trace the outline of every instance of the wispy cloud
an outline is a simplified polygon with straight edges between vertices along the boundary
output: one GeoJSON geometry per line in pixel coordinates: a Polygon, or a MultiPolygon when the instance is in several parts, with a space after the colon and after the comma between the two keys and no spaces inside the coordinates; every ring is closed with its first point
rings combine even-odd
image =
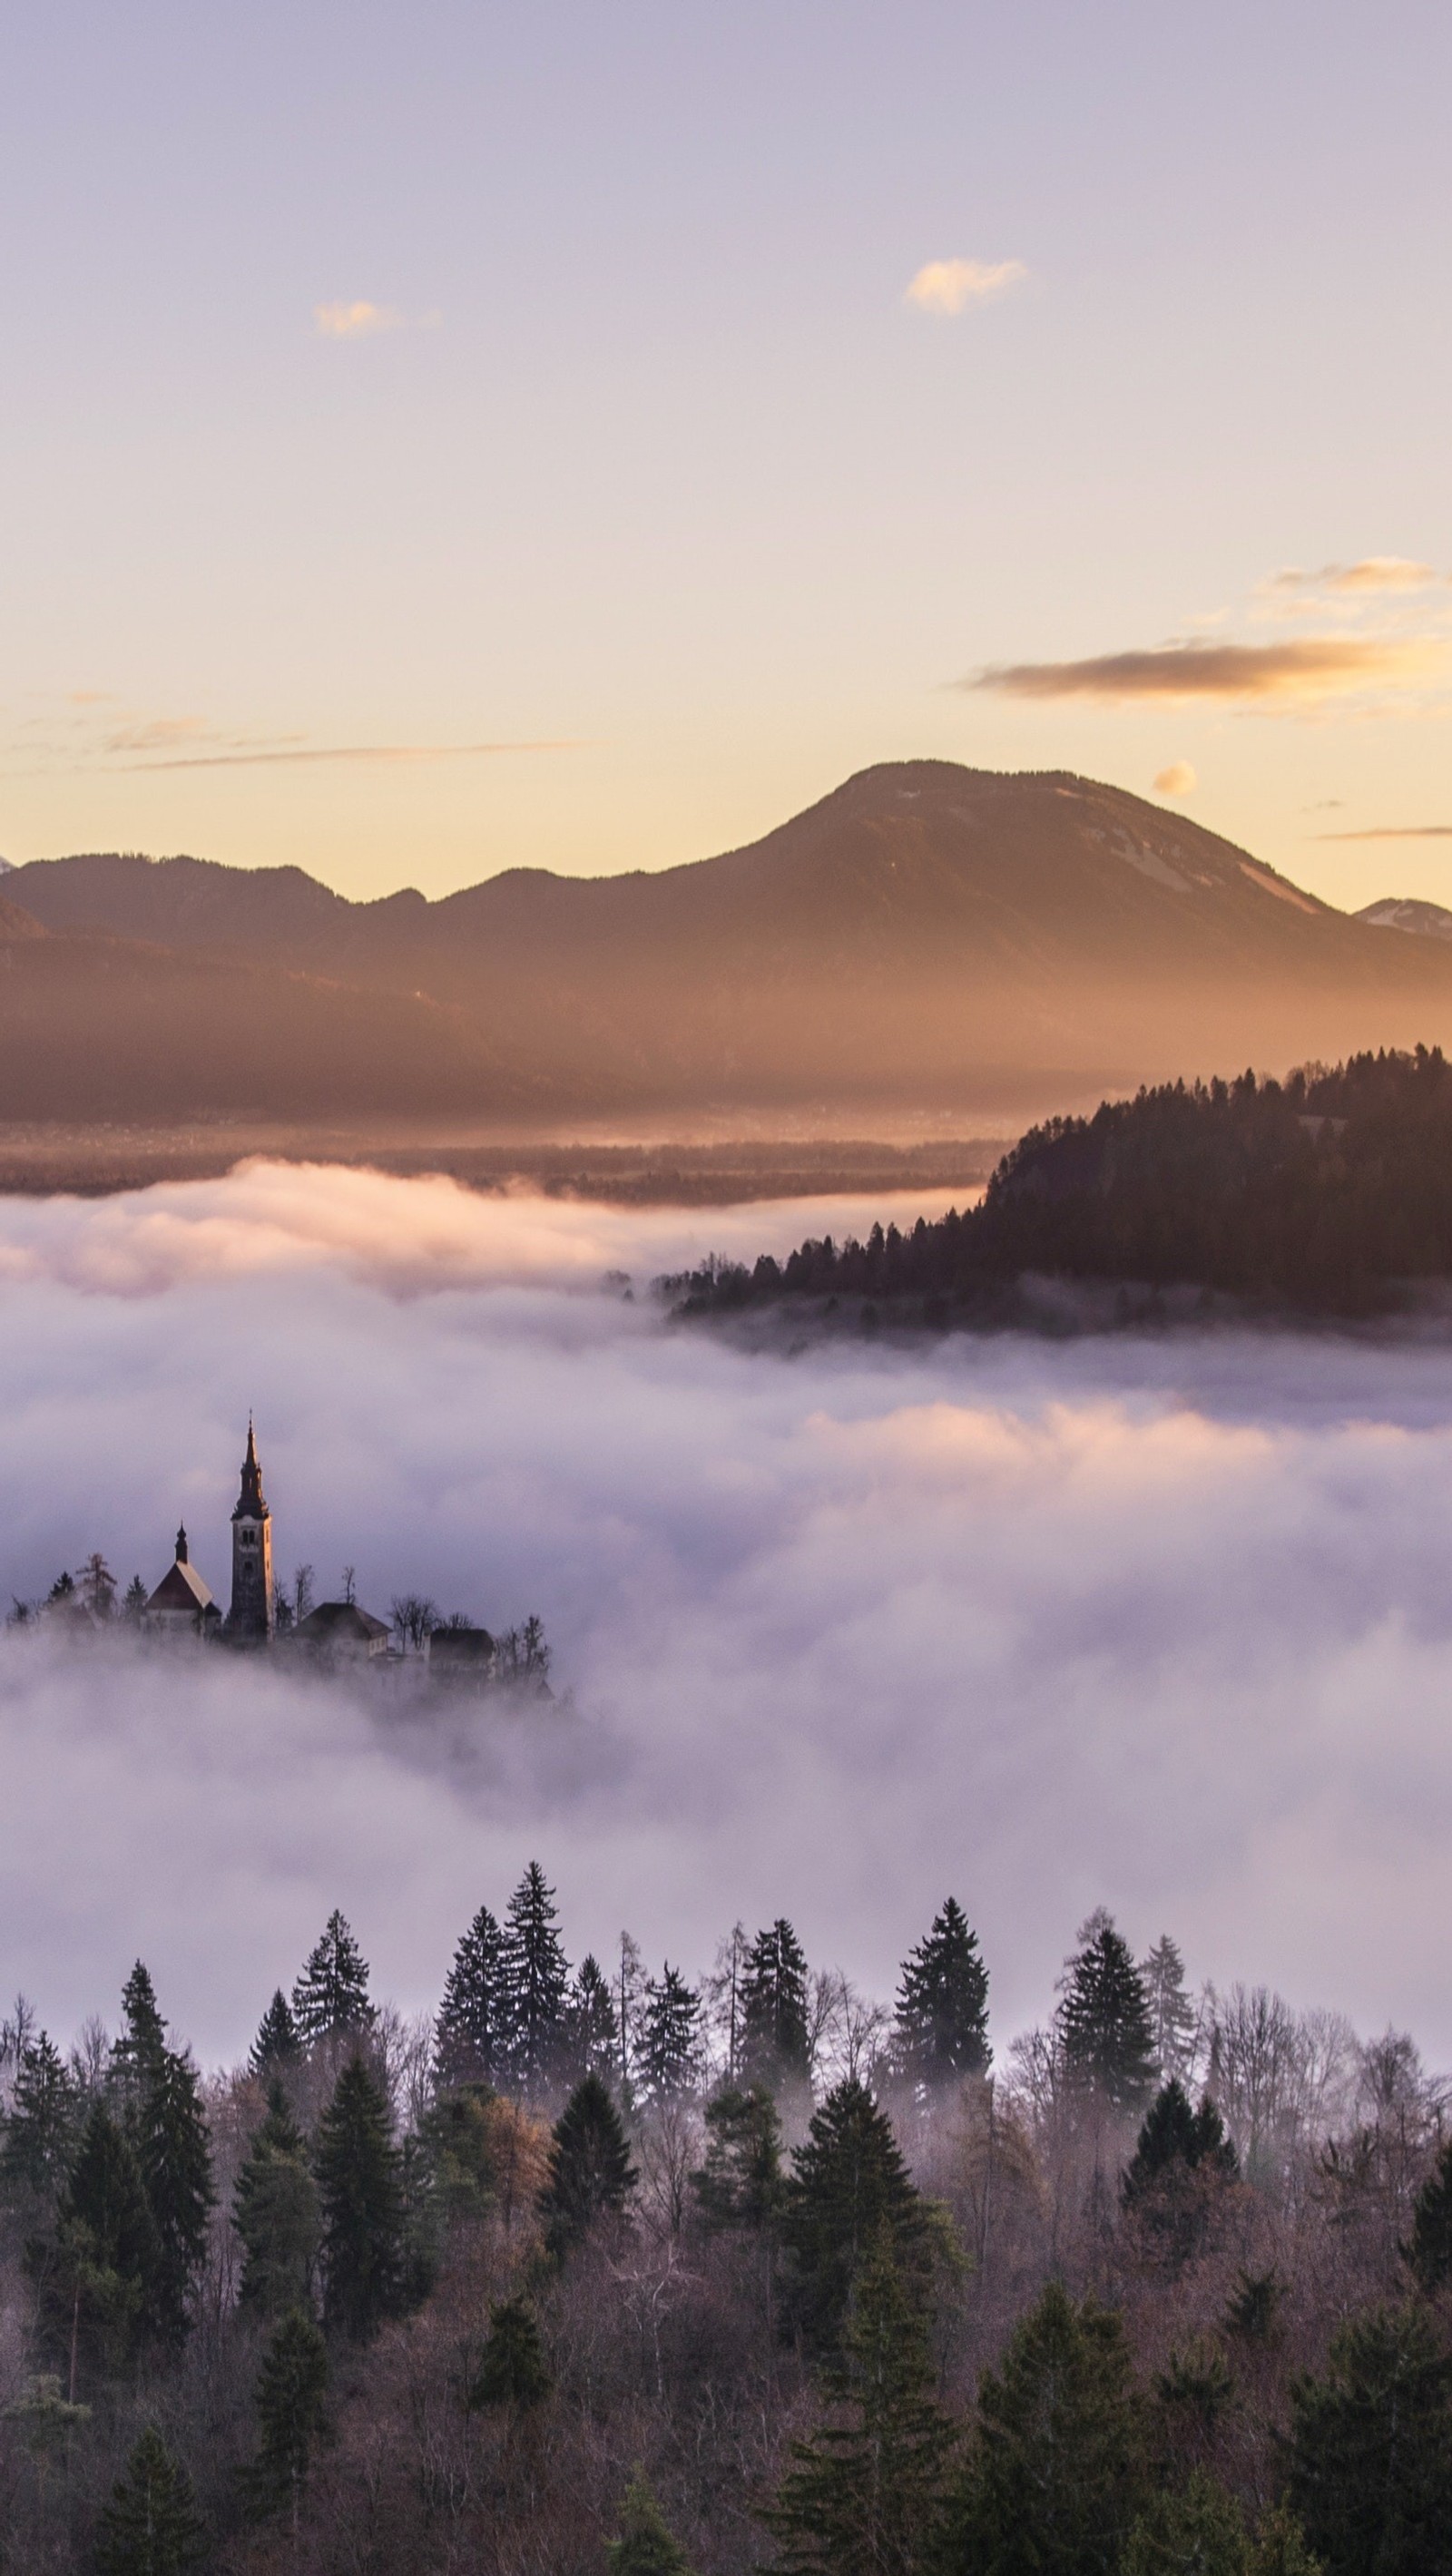
{"type": "Polygon", "coordinates": [[[956,316],[969,307],[997,299],[1024,280],[1028,273],[1025,264],[1015,258],[991,264],[964,257],[927,262],[913,277],[906,290],[906,300],[921,311],[942,316],[956,316]]]}
{"type": "Polygon", "coordinates": [[[376,335],[406,327],[406,317],[396,309],[365,300],[341,301],[316,304],[313,315],[315,330],[319,336],[338,339],[353,339],[376,335]]]}
{"type": "Polygon", "coordinates": [[[1351,842],[1438,839],[1452,839],[1452,823],[1414,826],[1372,827],[1321,833],[1314,837],[1324,841],[1351,842]]]}
{"type": "Polygon", "coordinates": [[[1175,643],[1070,661],[993,665],[956,685],[971,692],[988,692],[1028,700],[1093,699],[1108,702],[1169,699],[1295,705],[1391,687],[1432,676],[1445,667],[1446,647],[1430,642],[1388,642],[1372,638],[1327,636],[1265,645],[1175,643]]]}
{"type": "Polygon", "coordinates": [[[1392,593],[1422,590],[1436,585],[1440,578],[1432,566],[1395,555],[1380,555],[1363,558],[1349,564],[1330,564],[1312,572],[1291,567],[1275,575],[1267,587],[1273,591],[1321,591],[1340,594],[1357,593],[1392,593]]]}
{"type": "Polygon", "coordinates": [[[383,745],[297,746],[188,753],[130,764],[137,770],[146,771],[286,764],[359,763],[395,764],[567,750],[583,747],[577,738],[505,740],[456,744],[426,745],[383,745]]]}
{"type": "Polygon", "coordinates": [[[1183,797],[1193,793],[1198,783],[1196,770],[1188,761],[1180,760],[1171,763],[1155,775],[1153,785],[1159,793],[1174,797],[1183,797]]]}

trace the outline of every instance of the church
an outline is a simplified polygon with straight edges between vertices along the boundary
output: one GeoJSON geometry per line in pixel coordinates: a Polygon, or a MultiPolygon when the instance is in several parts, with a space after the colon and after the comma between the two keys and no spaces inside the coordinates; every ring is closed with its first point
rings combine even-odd
{"type": "MultiPolygon", "coordinates": [[[[191,1638],[244,1650],[265,1648],[274,1643],[279,1629],[278,1602],[273,1572],[272,1516],[264,1491],[253,1423],[250,1418],[239,1496],[231,1516],[232,1554],[230,1606],[224,1616],[191,1559],[185,1526],[178,1530],[174,1563],[147,1600],[140,1616],[143,1633],[158,1638],[191,1638]]],[[[388,1652],[390,1627],[352,1601],[320,1603],[295,1624],[289,1614],[284,1619],[290,1642],[330,1663],[372,1662],[388,1652]]]]}

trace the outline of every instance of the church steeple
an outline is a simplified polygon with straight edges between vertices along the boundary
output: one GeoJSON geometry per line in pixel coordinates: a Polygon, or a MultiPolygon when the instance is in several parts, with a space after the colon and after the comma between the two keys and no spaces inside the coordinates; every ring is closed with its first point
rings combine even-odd
{"type": "Polygon", "coordinates": [[[176,1540],[175,1561],[179,1564],[186,1564],[188,1560],[188,1543],[186,1530],[184,1524],[179,1527],[176,1540]]]}
{"type": "Polygon", "coordinates": [[[233,1511],[233,1573],[231,1606],[224,1632],[229,1640],[242,1644],[267,1643],[274,1633],[275,1614],[272,1569],[272,1538],[270,1510],[264,1495],[253,1422],[249,1415],[247,1447],[242,1468],[239,1499],[233,1511]]]}

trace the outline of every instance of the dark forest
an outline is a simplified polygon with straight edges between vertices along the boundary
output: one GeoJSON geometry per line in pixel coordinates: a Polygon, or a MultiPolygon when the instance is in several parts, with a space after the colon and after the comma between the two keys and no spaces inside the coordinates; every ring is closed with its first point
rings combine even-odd
{"type": "Polygon", "coordinates": [[[1399,2032],[1365,2044],[1336,2013],[1296,2013],[1267,1989],[1193,1990],[1168,1935],[1138,1960],[1102,1909],[1079,1928],[1049,2021],[995,2055],[988,1964],[962,1907],[945,1900],[904,1963],[891,2007],[810,1966],[790,1921],[728,1935],[707,1978],[648,1973],[634,1942],[570,1967],[551,1889],[533,1864],[499,1917],[483,1906],[460,1938],[437,2011],[408,2020],[374,2000],[359,1943],[335,1912],[292,1986],[266,2004],[246,2063],[206,2079],[172,2035],[145,1965],[131,1969],[114,2035],[92,2020],[65,2054],[22,2001],[4,2025],[0,2160],[0,2567],[34,2576],[167,2576],[167,2571],[588,2571],[745,2576],[748,2569],[982,2576],[1432,2576],[1452,2563],[1452,2165],[1447,2092],[1399,2032]]]}

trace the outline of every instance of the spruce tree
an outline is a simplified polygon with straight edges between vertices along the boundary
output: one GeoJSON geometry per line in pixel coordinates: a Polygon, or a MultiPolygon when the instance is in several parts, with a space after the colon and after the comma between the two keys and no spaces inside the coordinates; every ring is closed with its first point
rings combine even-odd
{"type": "Polygon", "coordinates": [[[1452,2276],[1452,2138],[1442,2148],[1436,2165],[1420,2191],[1414,2209],[1411,2239],[1401,2250],[1421,2289],[1431,2296],[1452,2276]]]}
{"type": "Polygon", "coordinates": [[[11,2108],[0,2153],[0,2189],[52,2197],[61,2190],[77,2138],[80,2113],[79,2091],[67,2066],[43,2029],[20,2052],[11,2108]]]}
{"type": "Polygon", "coordinates": [[[325,2431],[329,2365],[325,2339],[311,2316],[296,2310],[284,2316],[272,2336],[259,2369],[254,2395],[259,2437],[258,2454],[247,2478],[255,2503],[264,2511],[288,2510],[296,2538],[301,2498],[316,2448],[325,2431]]]}
{"type": "Polygon", "coordinates": [[[134,2115],[166,2049],[166,2022],[160,2014],[152,1979],[144,1963],[137,1961],[128,1977],[122,1993],[123,2030],[111,2050],[110,2088],[117,2105],[129,2121],[134,2115]]]}
{"type": "Polygon", "coordinates": [[[1442,2350],[1425,2311],[1414,2308],[1377,2311],[1354,2318],[1336,2334],[1324,2379],[1304,2376],[1292,2385],[1287,2499],[1301,2521],[1309,2547],[1332,2576],[1428,2576],[1445,2565],[1452,2510],[1452,2359],[1442,2350]]]}
{"type": "Polygon", "coordinates": [[[321,2205],[325,2324],[356,2341],[367,2341],[386,2317],[399,2311],[403,2303],[403,2238],[405,2217],[400,2157],[393,2143],[388,2103],[360,2058],[355,2057],[343,2070],[319,2129],[315,2166],[321,2205]]]}
{"type": "Polygon", "coordinates": [[[548,2177],[539,2201],[548,2250],[562,2258],[602,2222],[619,2216],[638,2177],[632,2164],[622,2123],[607,2088],[598,2076],[587,2076],[575,2089],[555,2126],[548,2177]]]}
{"type": "Polygon", "coordinates": [[[810,2346],[829,2351],[837,2345],[868,2253],[886,2229],[899,2269],[921,2296],[927,2260],[926,2226],[921,2198],[909,2178],[889,2120],[859,2079],[847,2078],[834,2089],[811,2119],[806,2142],[793,2155],[793,2171],[782,2198],[781,2232],[791,2260],[788,2302],[790,2318],[810,2346]]]}
{"type": "Polygon", "coordinates": [[[499,1926],[487,1907],[481,1906],[457,1945],[437,2019],[435,2046],[436,2081],[444,2091],[466,2082],[493,2082],[497,2071],[500,2032],[502,1937],[499,1926]]]}
{"type": "Polygon", "coordinates": [[[368,1995],[369,1971],[350,1927],[339,1910],[333,1910],[294,1987],[291,2002],[292,2016],[300,2043],[307,2047],[325,2039],[361,2034],[370,2027],[376,2015],[368,1995]]]}
{"type": "Polygon", "coordinates": [[[1110,1917],[1101,1910],[1082,1927],[1080,1950],[1068,1961],[1057,2024],[1069,2078],[1097,2092],[1114,2112],[1141,2112],[1154,2086],[1155,2069],[1148,2003],[1141,1975],[1110,1917]]]}
{"type": "Polygon", "coordinates": [[[40,2277],[53,2343],[103,2369],[120,2370],[131,2360],[152,2318],[160,2254],[157,2231],[135,2154],[127,2136],[99,2100],[88,2114],[57,2220],[56,2264],[52,2268],[38,2247],[40,2277]]]}
{"type": "Polygon", "coordinates": [[[939,2521],[946,2468],[955,2438],[953,2426],[931,2398],[933,2374],[921,2307],[905,2287],[893,2256],[891,2233],[883,2229],[862,2268],[854,2308],[843,2337],[841,2362],[823,2373],[822,2390],[831,2412],[809,2441],[791,2444],[792,2465],[764,2519],[778,2543],[777,2567],[787,2576],[912,2576],[928,2561],[939,2521]]]}
{"type": "Polygon", "coordinates": [[[991,2060],[987,2018],[988,1980],[976,1937],[956,1900],[949,1896],[925,1937],[903,1964],[896,2010],[895,2047],[904,2071],[913,2081],[936,2088],[985,2071],[991,2060]]]}
{"type": "Polygon", "coordinates": [[[1133,2526],[1119,2562],[1119,2576],[1249,2576],[1251,2549],[1240,2504],[1219,2482],[1197,2466],[1183,2489],[1163,2488],[1151,2497],[1133,2526]]]}
{"type": "Polygon", "coordinates": [[[154,2425],[146,2427],[130,2453],[125,2473],[100,2513],[95,2558],[97,2576],[180,2576],[198,2563],[202,2552],[203,2530],[186,2473],[171,2456],[154,2425]]]}
{"type": "Polygon", "coordinates": [[[1238,2157],[1217,2108],[1207,2096],[1197,2113],[1176,2078],[1163,2086],[1142,2123],[1134,2154],[1121,2181],[1121,2202],[1176,2261],[1185,2261],[1202,2249],[1211,2225],[1217,2190],[1238,2175],[1238,2157]]]}
{"type": "Polygon", "coordinates": [[[759,2085],[744,2093],[733,2088],[717,2094],[705,2111],[706,2149],[703,2167],[690,2177],[701,2214],[710,2228],[762,2228],[778,2214],[783,2190],[781,2124],[772,2096],[759,2085]]]}
{"type": "Polygon", "coordinates": [[[1165,1933],[1139,1965],[1150,2013],[1151,2043],[1155,2066],[1163,2082],[1174,2078],[1188,2086],[1193,2063],[1197,2016],[1186,1989],[1183,1959],[1176,1943],[1165,1933]]]}
{"type": "Polygon", "coordinates": [[[606,2080],[614,2080],[619,2070],[620,2052],[618,2019],[610,1983],[593,1954],[586,1954],[573,1980],[565,2008],[562,2042],[562,2062],[572,2083],[578,2083],[584,2075],[593,2073],[606,2080]]]}
{"type": "Polygon", "coordinates": [[[160,2339],[175,2348],[186,2335],[191,2288],[206,2256],[209,2214],[214,2204],[209,2139],[195,2066],[183,2054],[163,2048],[154,2062],[137,2105],[132,2124],[139,2169],[156,2230],[158,2251],[151,2298],[151,2324],[160,2339]]]}
{"type": "Polygon", "coordinates": [[[609,2576],[692,2576],[691,2566],[669,2527],[643,2471],[637,2470],[629,2485],[621,2507],[619,2536],[606,2544],[605,2556],[609,2576]]]}
{"type": "Polygon", "coordinates": [[[699,2070],[701,2005],[699,1995],[667,1961],[661,1981],[648,1980],[638,2059],[640,2079],[647,2099],[656,2103],[669,2100],[692,2087],[699,2070]]]}
{"type": "Polygon", "coordinates": [[[975,2576],[981,2568],[996,2576],[1108,2576],[1147,2497],[1142,2412],[1135,2393],[1127,2343],[1120,2319],[1087,2300],[1076,2307],[1060,2283],[1052,2282],[1015,2329],[998,2371],[985,2371],[980,2382],[973,2448],[950,2505],[942,2564],[945,2576],[975,2576]]]}
{"type": "Polygon", "coordinates": [[[263,2081],[280,2074],[296,2063],[301,2051],[301,2045],[291,2009],[282,1988],[278,1988],[264,2014],[249,2055],[249,2067],[252,2074],[263,2081]]]}
{"type": "Polygon", "coordinates": [[[537,1862],[531,1862],[509,1903],[503,1935],[501,1963],[500,2061],[509,2082],[527,2097],[541,2089],[554,2071],[561,2047],[569,1971],[560,1939],[554,1897],[537,1862]]]}
{"type": "Polygon", "coordinates": [[[761,2081],[774,2088],[786,2082],[807,2082],[810,2076],[810,2035],[808,2015],[808,1976],[806,1959],[790,1921],[782,1918],[758,1933],[743,1962],[738,2001],[740,2024],[739,2069],[747,2081],[761,2081]]]}
{"type": "Polygon", "coordinates": [[[233,2219],[244,2253],[239,2299],[242,2309],[260,2317],[279,2317],[295,2310],[311,2314],[321,2223],[317,2190],[304,2138],[291,2113],[280,2080],[273,2078],[266,2115],[252,2138],[234,2190],[233,2219]]]}
{"type": "Polygon", "coordinates": [[[509,2408],[525,2413],[540,2404],[552,2392],[553,2380],[533,2310],[525,2298],[515,2297],[492,2306],[490,2330],[467,2402],[474,2409],[509,2408]]]}

